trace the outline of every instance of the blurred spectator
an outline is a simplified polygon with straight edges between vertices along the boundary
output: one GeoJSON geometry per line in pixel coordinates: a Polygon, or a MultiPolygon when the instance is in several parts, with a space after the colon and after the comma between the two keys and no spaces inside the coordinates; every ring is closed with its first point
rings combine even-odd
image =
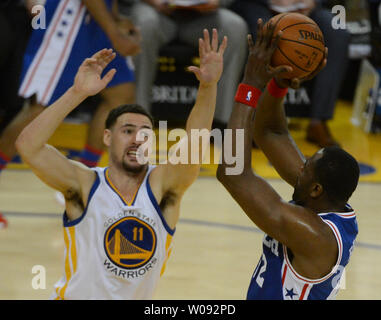
{"type": "Polygon", "coordinates": [[[371,42],[372,50],[371,59],[376,68],[381,68],[381,0],[368,0],[368,4],[370,20],[371,24],[371,42]]]}
{"type": "MultiPolygon", "coordinates": [[[[140,49],[140,34],[129,20],[119,18],[116,0],[46,0],[42,9],[39,13],[41,19],[45,18],[46,28],[42,27],[42,23],[34,27],[25,52],[22,71],[19,83],[19,95],[29,101],[4,130],[0,139],[0,170],[4,168],[16,153],[14,142],[23,128],[46,107],[55,102],[72,84],[73,79],[78,68],[83,60],[103,48],[113,48],[119,53],[107,69],[116,68],[117,72],[111,83],[101,94],[102,101],[95,111],[90,123],[86,145],[79,160],[89,166],[95,166],[99,160],[103,151],[103,134],[105,120],[110,109],[122,104],[135,102],[135,95],[134,72],[124,56],[137,54],[140,49]]],[[[18,94],[14,89],[11,94],[13,98],[18,94]]],[[[19,24],[14,22],[12,28],[18,28],[19,24]]],[[[28,1],[29,9],[34,5],[28,1]]],[[[8,78],[1,76],[5,81],[9,82],[8,78]]],[[[18,37],[12,36],[14,40],[18,41],[18,37]]],[[[20,2],[12,0],[11,3],[20,2]]]]}
{"type": "Polygon", "coordinates": [[[329,10],[323,8],[319,0],[237,0],[232,4],[231,9],[241,15],[248,23],[250,31],[254,38],[256,37],[257,19],[262,18],[265,22],[278,13],[272,10],[271,7],[278,6],[285,7],[299,2],[305,7],[297,11],[308,16],[318,24],[324,35],[325,43],[329,50],[327,65],[318,75],[314,80],[312,89],[310,122],[307,129],[306,139],[311,142],[323,147],[334,145],[338,145],[338,143],[333,137],[327,125],[327,121],[333,118],[335,104],[338,98],[340,88],[346,69],[348,61],[348,48],[350,39],[350,35],[347,31],[340,29],[336,30],[332,28],[331,22],[333,15],[329,10]]]}
{"type": "MultiPolygon", "coordinates": [[[[23,100],[18,97],[18,93],[19,77],[21,72],[23,56],[30,32],[30,18],[23,1],[12,0],[6,1],[2,0],[0,3],[0,41],[1,45],[0,56],[0,72],[1,76],[0,81],[0,132],[4,129],[5,125],[9,122],[22,106],[23,100]]],[[[0,148],[0,172],[6,165],[9,160],[9,156],[1,153],[0,148]]],[[[0,212],[0,229],[7,227],[7,220],[0,212]]]]}
{"type": "Polygon", "coordinates": [[[136,65],[137,103],[147,108],[151,107],[151,91],[156,75],[158,57],[160,48],[174,40],[190,45],[196,48],[198,47],[198,39],[202,36],[204,28],[208,29],[217,28],[220,37],[228,36],[228,46],[224,55],[224,72],[219,83],[214,126],[222,128],[227,124],[233,105],[235,92],[240,79],[247,52],[247,36],[248,30],[245,21],[238,15],[224,7],[234,0],[174,0],[170,1],[152,0],[120,0],[120,12],[131,17],[136,25],[140,28],[142,36],[142,52],[135,58],[136,65]]]}
{"type": "Polygon", "coordinates": [[[0,72],[2,76],[0,79],[0,92],[1,96],[0,105],[0,133],[4,127],[19,110],[22,107],[23,101],[18,95],[19,77],[21,72],[24,53],[31,30],[30,24],[31,20],[23,1],[0,0],[0,41],[1,45],[0,56],[0,72]]]}

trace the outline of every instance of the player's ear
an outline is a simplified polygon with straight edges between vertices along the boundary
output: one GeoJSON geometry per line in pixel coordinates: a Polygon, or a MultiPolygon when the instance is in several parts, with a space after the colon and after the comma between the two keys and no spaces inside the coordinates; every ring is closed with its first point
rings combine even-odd
{"type": "Polygon", "coordinates": [[[103,140],[104,143],[108,148],[111,144],[111,130],[109,129],[105,129],[104,131],[103,140]]]}
{"type": "Polygon", "coordinates": [[[312,184],[310,190],[310,196],[315,199],[321,196],[323,192],[323,186],[319,183],[315,182],[313,183],[312,184]]]}

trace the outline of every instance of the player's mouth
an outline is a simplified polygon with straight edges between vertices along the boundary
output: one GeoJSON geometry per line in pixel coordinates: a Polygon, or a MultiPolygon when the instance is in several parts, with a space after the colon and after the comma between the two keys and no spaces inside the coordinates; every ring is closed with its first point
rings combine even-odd
{"type": "Polygon", "coordinates": [[[126,155],[128,159],[129,160],[135,162],[136,162],[138,158],[140,153],[139,154],[139,150],[135,147],[133,148],[131,148],[127,150],[126,155]]]}
{"type": "Polygon", "coordinates": [[[135,149],[131,149],[133,150],[128,150],[126,153],[126,155],[130,158],[136,159],[137,155],[137,150],[135,149]]]}

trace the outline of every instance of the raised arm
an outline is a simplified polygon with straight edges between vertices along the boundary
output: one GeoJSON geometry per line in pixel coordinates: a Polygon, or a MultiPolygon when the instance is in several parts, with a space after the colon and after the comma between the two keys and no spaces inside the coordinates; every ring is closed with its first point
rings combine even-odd
{"type": "MultiPolygon", "coordinates": [[[[227,128],[232,130],[233,136],[232,154],[236,152],[237,148],[235,136],[237,130],[243,130],[244,134],[243,148],[244,154],[238,156],[244,156],[244,168],[242,173],[237,175],[229,175],[226,170],[230,167],[225,160],[223,151],[222,163],[218,166],[217,175],[218,179],[240,206],[249,218],[262,230],[267,234],[291,249],[299,264],[298,272],[309,277],[318,277],[328,271],[327,267],[335,257],[335,252],[332,253],[332,235],[327,227],[315,213],[301,206],[291,204],[283,200],[273,188],[263,179],[254,173],[251,166],[252,154],[252,147],[253,119],[255,115],[255,109],[243,103],[236,102],[227,128]],[[323,251],[330,252],[318,268],[311,270],[311,264],[317,264],[317,258],[323,251]],[[331,259],[327,265],[326,259],[331,259]],[[304,268],[301,272],[301,264],[304,268]]],[[[243,83],[259,89],[263,90],[267,83],[259,81],[267,75],[268,80],[277,75],[289,69],[284,67],[271,68],[266,64],[270,59],[277,40],[271,44],[272,29],[260,30],[258,40],[254,46],[249,35],[248,40],[250,50],[243,83]]],[[[263,93],[258,104],[262,104],[263,93]]],[[[224,144],[223,148],[229,147],[224,144]]],[[[270,105],[266,107],[274,107],[270,105]]]]}
{"type": "MultiPolygon", "coordinates": [[[[82,63],[75,78],[74,85],[59,99],[52,105],[48,107],[23,130],[16,141],[16,148],[23,159],[31,168],[36,175],[44,182],[51,187],[63,193],[67,202],[80,200],[82,207],[87,203],[87,194],[86,190],[90,188],[95,178],[95,173],[86,167],[77,162],[69,160],[53,147],[46,143],[68,114],[78,106],[83,100],[89,96],[94,95],[103,89],[113,77],[116,71],[115,69],[110,70],[102,79],[100,74],[108,64],[116,55],[110,50],[104,49],[82,63]]],[[[77,218],[71,216],[69,211],[68,214],[69,218],[77,218]]]]}
{"type": "MultiPolygon", "coordinates": [[[[223,69],[223,57],[224,51],[227,45],[227,39],[225,36],[220,46],[218,43],[218,37],[217,30],[214,28],[212,38],[210,41],[208,30],[204,30],[204,38],[199,40],[200,67],[190,66],[189,70],[194,73],[199,81],[199,86],[196,101],[186,122],[186,136],[178,142],[175,148],[179,150],[188,150],[188,155],[179,163],[175,163],[174,159],[175,153],[169,156],[167,164],[160,164],[152,173],[151,180],[156,190],[155,194],[157,199],[161,199],[166,193],[170,192],[176,194],[179,198],[198,176],[202,160],[202,156],[207,146],[206,143],[202,145],[202,137],[198,137],[192,134],[192,130],[202,130],[206,131],[208,136],[211,129],[216,104],[217,84],[221,76],[223,69]],[[196,159],[191,155],[192,145],[198,144],[200,148],[196,159]]],[[[209,137],[206,139],[209,144],[209,137]]]]}
{"type": "MultiPolygon", "coordinates": [[[[270,94],[267,88],[262,95],[256,111],[253,129],[253,137],[255,142],[264,153],[281,177],[292,186],[295,186],[296,181],[301,169],[305,162],[305,158],[295,143],[289,132],[284,107],[284,98],[275,96],[270,94]]],[[[284,88],[290,87],[297,89],[302,82],[313,78],[326,65],[326,59],[323,59],[321,64],[317,70],[307,78],[287,80],[282,78],[282,73],[275,75],[272,83],[275,87],[284,88]]],[[[262,76],[257,76],[252,85],[264,88],[270,79],[271,73],[265,72],[262,76]]],[[[269,64],[268,57],[257,57],[256,62],[257,65],[266,64],[265,70],[269,70],[269,64]]],[[[260,21],[257,27],[261,28],[262,25],[260,21]]]]}

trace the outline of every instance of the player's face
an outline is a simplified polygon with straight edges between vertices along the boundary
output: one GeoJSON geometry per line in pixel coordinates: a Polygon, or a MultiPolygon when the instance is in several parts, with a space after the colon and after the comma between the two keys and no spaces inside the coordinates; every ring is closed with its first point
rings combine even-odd
{"type": "Polygon", "coordinates": [[[138,150],[141,145],[147,141],[149,135],[152,134],[152,125],[150,119],[144,115],[132,113],[126,113],[119,116],[116,122],[110,131],[109,147],[110,159],[114,164],[128,172],[132,172],[136,173],[140,172],[146,168],[148,164],[143,164],[139,163],[138,158],[140,149],[138,150]]]}
{"type": "Polygon", "coordinates": [[[310,159],[309,157],[301,168],[299,176],[298,175],[297,180],[292,198],[295,202],[301,205],[304,205],[310,196],[310,193],[314,183],[316,183],[316,180],[314,172],[315,163],[322,155],[321,151],[316,152],[310,159]]]}

